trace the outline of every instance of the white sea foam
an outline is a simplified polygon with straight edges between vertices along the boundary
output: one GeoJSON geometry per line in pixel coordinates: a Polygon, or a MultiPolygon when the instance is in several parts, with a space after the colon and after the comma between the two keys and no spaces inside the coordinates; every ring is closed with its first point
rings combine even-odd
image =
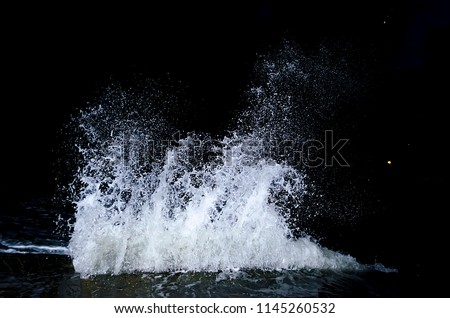
{"type": "MultiPolygon", "coordinates": [[[[185,166],[177,158],[177,149],[169,150],[163,168],[137,178],[125,167],[116,167],[113,181],[108,185],[107,194],[101,190],[102,181],[91,177],[84,180],[89,183],[81,200],[77,204],[76,221],[72,238],[69,246],[76,271],[86,274],[180,270],[209,271],[238,268],[251,268],[274,269],[311,267],[316,268],[358,267],[354,259],[320,247],[307,237],[294,239],[283,215],[288,211],[281,211],[276,201],[270,199],[278,193],[285,192],[285,196],[301,196],[306,189],[301,174],[288,166],[265,160],[242,164],[245,155],[235,146],[232,160],[217,165],[207,165],[197,168],[185,166]]],[[[91,161],[89,165],[95,165],[96,161],[91,161]]]]}
{"type": "Polygon", "coordinates": [[[23,254],[47,254],[68,255],[69,251],[67,247],[63,246],[38,245],[34,244],[13,242],[4,241],[0,241],[0,246],[3,246],[0,249],[0,253],[23,254]]]}

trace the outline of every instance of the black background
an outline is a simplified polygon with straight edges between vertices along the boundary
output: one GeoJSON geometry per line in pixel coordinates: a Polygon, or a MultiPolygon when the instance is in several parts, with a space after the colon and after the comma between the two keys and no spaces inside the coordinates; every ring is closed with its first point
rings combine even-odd
{"type": "Polygon", "coordinates": [[[185,84],[193,106],[191,129],[212,132],[220,130],[239,104],[239,93],[247,82],[257,55],[268,51],[285,36],[302,45],[315,45],[323,41],[351,43],[353,47],[372,52],[377,72],[373,77],[372,102],[360,106],[360,114],[352,117],[356,126],[353,150],[360,156],[353,156],[356,173],[372,179],[370,184],[383,204],[378,218],[366,220],[351,236],[342,235],[343,242],[361,238],[365,246],[354,245],[358,253],[374,252],[412,273],[423,290],[437,291],[439,269],[445,270],[444,260],[447,231],[444,177],[447,170],[446,109],[449,105],[449,5],[444,1],[419,1],[361,1],[357,3],[312,1],[289,4],[210,4],[202,5],[174,4],[137,6],[111,5],[103,7],[80,6],[34,5],[5,9],[2,30],[2,104],[3,212],[35,196],[51,196],[56,187],[53,166],[59,133],[76,109],[83,106],[98,89],[108,84],[113,79],[126,80],[137,76],[155,78],[168,76],[185,84]]]}

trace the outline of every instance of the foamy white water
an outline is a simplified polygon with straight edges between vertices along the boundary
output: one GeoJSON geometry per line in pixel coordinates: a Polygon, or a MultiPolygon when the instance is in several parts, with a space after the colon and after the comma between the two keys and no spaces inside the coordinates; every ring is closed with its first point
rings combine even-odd
{"type": "Polygon", "coordinates": [[[0,241],[0,246],[2,246],[0,253],[23,254],[49,254],[66,255],[70,254],[68,248],[64,246],[60,246],[40,245],[24,243],[13,243],[5,241],[0,241]]]}
{"type": "Polygon", "coordinates": [[[105,195],[100,189],[101,183],[91,180],[83,199],[78,202],[75,228],[69,245],[75,268],[78,272],[85,274],[116,273],[142,271],[156,272],[174,270],[210,271],[241,268],[281,269],[310,267],[315,268],[354,268],[359,266],[352,257],[342,255],[320,247],[307,237],[293,239],[284,217],[276,203],[269,200],[277,192],[285,191],[287,195],[301,196],[304,189],[303,176],[288,166],[265,160],[243,164],[244,156],[236,146],[231,160],[217,165],[206,165],[198,169],[185,166],[177,158],[177,149],[168,151],[166,160],[162,168],[157,172],[137,178],[131,176],[127,167],[118,168],[115,172],[115,179],[110,186],[113,194],[105,195]],[[127,202],[118,198],[125,192],[130,198],[127,202]],[[111,205],[107,204],[111,195],[116,196],[111,205]]]}

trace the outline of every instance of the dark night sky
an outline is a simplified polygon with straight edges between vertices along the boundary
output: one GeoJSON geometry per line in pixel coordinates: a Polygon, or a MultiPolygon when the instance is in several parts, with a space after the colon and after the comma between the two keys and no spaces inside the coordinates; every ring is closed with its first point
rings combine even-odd
{"type": "Polygon", "coordinates": [[[448,55],[449,5],[442,1],[397,1],[323,2],[287,4],[231,4],[142,6],[92,8],[88,6],[34,6],[12,9],[4,13],[8,18],[2,29],[3,122],[2,126],[3,148],[2,156],[6,161],[7,199],[26,196],[36,192],[53,192],[52,175],[49,171],[58,132],[76,108],[82,106],[96,90],[107,84],[111,78],[123,80],[137,76],[156,78],[167,75],[187,86],[193,104],[197,105],[197,119],[193,123],[192,129],[213,130],[220,125],[217,118],[227,118],[232,107],[237,107],[240,89],[245,85],[257,54],[268,50],[286,36],[303,45],[315,45],[324,40],[347,41],[364,50],[372,48],[378,59],[378,86],[373,103],[360,111],[367,117],[361,125],[359,144],[373,161],[375,170],[386,173],[384,165],[386,157],[402,163],[403,174],[408,180],[442,182],[440,166],[444,164],[440,148],[446,144],[443,137],[445,123],[444,108],[449,105],[445,90],[448,85],[448,55]]]}

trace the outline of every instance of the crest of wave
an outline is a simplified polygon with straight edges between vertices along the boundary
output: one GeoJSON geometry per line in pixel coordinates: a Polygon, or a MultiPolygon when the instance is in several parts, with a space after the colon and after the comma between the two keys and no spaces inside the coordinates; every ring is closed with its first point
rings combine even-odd
{"type": "MultiPolygon", "coordinates": [[[[114,179],[98,180],[94,177],[88,177],[83,180],[87,185],[81,200],[77,204],[76,222],[69,248],[74,259],[74,266],[78,272],[86,274],[115,273],[142,271],[163,271],[178,270],[211,271],[240,268],[278,269],[311,267],[316,268],[338,268],[356,265],[354,259],[320,247],[307,237],[293,239],[284,216],[290,211],[280,211],[279,200],[287,200],[289,196],[301,196],[305,188],[302,175],[291,168],[268,160],[247,161],[241,141],[227,150],[227,145],[236,140],[226,138],[223,143],[226,158],[219,164],[208,164],[197,167],[186,164],[182,147],[168,150],[165,162],[161,167],[137,177],[129,167],[118,165],[113,168],[114,179]]],[[[90,170],[99,163],[90,161],[90,170]]],[[[189,143],[188,138],[179,143],[189,143]]]]}

